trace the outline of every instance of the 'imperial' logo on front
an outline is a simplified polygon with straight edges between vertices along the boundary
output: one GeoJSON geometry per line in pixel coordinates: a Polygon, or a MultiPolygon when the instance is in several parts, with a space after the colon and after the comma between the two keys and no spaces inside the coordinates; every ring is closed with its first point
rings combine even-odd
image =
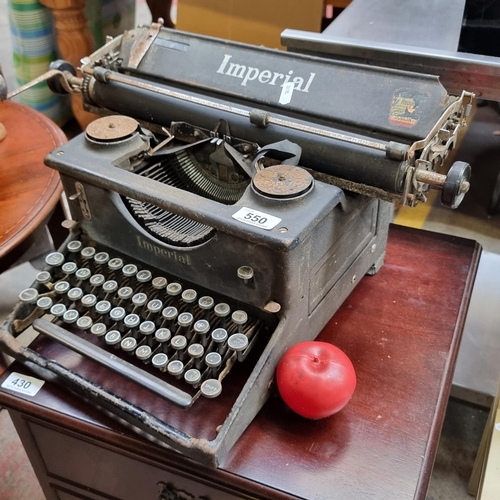
{"type": "Polygon", "coordinates": [[[305,78],[298,76],[293,76],[294,70],[289,70],[287,74],[272,71],[267,69],[261,70],[259,68],[231,62],[233,55],[226,54],[216,73],[232,77],[242,79],[240,85],[247,86],[247,82],[256,81],[259,83],[282,87],[289,82],[294,83],[294,90],[307,93],[317,73],[312,72],[305,78]]]}
{"type": "Polygon", "coordinates": [[[144,240],[138,235],[136,235],[137,241],[139,246],[144,249],[148,250],[156,255],[160,255],[167,258],[172,259],[183,264],[191,265],[191,260],[189,255],[180,253],[163,248],[148,242],[144,240]]]}

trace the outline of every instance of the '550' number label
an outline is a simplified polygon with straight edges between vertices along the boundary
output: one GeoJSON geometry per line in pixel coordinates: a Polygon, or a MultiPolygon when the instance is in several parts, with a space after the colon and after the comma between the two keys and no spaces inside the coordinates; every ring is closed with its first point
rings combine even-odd
{"type": "Polygon", "coordinates": [[[261,228],[267,230],[271,230],[282,221],[282,219],[259,211],[245,207],[243,207],[231,216],[235,219],[241,222],[261,228]]]}

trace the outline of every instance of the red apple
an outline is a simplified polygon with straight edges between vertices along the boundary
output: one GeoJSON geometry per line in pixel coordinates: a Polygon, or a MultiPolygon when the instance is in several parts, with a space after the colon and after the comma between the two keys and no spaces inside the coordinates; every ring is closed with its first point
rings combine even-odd
{"type": "Polygon", "coordinates": [[[278,390],[285,403],[294,411],[304,417],[311,419],[320,419],[331,415],[339,411],[346,405],[353,395],[356,385],[356,375],[351,361],[343,351],[329,343],[317,341],[310,341],[297,344],[286,351],[277,366],[276,375],[278,390]]]}

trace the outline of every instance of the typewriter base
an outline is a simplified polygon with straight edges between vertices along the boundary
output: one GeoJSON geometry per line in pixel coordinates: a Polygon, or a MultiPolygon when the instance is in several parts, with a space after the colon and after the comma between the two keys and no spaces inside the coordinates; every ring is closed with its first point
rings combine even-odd
{"type": "MultiPolygon", "coordinates": [[[[0,388],[0,404],[9,409],[48,500],[118,498],[123,500],[156,499],[165,484],[191,495],[177,498],[242,499],[327,499],[332,497],[366,499],[409,498],[424,499],[436,451],[461,334],[480,252],[473,241],[393,226],[390,230],[385,264],[376,276],[362,280],[322,332],[319,339],[335,343],[351,357],[357,371],[358,387],[349,405],[336,416],[316,422],[294,416],[276,396],[271,398],[222,462],[218,470],[213,470],[142,440],[128,430],[53,384],[47,382],[35,397],[24,396],[0,388]]],[[[31,375],[27,368],[17,363],[1,379],[2,383],[10,371],[31,375]]]]}

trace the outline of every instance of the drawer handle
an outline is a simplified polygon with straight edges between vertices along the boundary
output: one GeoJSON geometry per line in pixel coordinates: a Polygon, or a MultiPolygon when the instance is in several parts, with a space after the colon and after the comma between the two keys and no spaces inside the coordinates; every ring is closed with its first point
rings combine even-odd
{"type": "Polygon", "coordinates": [[[159,489],[159,495],[158,500],[211,500],[205,496],[197,498],[193,495],[184,490],[179,489],[170,483],[166,484],[166,483],[162,482],[158,483],[159,489]]]}

